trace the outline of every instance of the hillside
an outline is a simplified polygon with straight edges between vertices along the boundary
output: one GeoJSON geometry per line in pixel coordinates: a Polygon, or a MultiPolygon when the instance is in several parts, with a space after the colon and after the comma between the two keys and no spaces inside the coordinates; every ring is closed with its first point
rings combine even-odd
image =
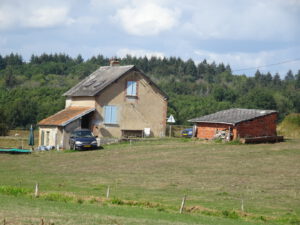
{"type": "Polygon", "coordinates": [[[279,135],[282,135],[288,138],[295,138],[299,139],[300,137],[300,114],[293,113],[285,117],[283,121],[281,122],[277,128],[279,135]]]}
{"type": "MultiPolygon", "coordinates": [[[[275,74],[256,72],[252,78],[244,75],[238,75],[231,71],[230,65],[209,63],[205,60],[197,64],[192,59],[185,61],[177,57],[163,58],[138,58],[130,56],[119,59],[122,65],[133,64],[150,76],[169,96],[168,114],[173,114],[178,124],[187,124],[187,119],[200,116],[220,110],[234,107],[274,109],[279,111],[281,120],[287,114],[300,112],[300,69],[296,75],[290,71],[286,74],[275,74]]],[[[0,56],[0,135],[5,132],[5,128],[25,128],[56,112],[64,107],[64,100],[63,93],[99,67],[109,65],[109,58],[99,55],[85,60],[80,56],[73,58],[64,54],[44,54],[39,56],[33,55],[29,62],[25,62],[19,54],[11,54],[4,56],[0,56]]]]}

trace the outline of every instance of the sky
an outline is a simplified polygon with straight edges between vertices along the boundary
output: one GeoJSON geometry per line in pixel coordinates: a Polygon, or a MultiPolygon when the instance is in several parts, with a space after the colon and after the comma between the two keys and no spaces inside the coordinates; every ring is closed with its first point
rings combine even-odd
{"type": "Polygon", "coordinates": [[[86,59],[99,54],[109,57],[123,57],[127,54],[134,56],[180,57],[185,60],[193,59],[197,64],[205,59],[210,62],[229,64],[235,74],[244,74],[253,76],[257,68],[263,72],[280,73],[283,78],[290,68],[295,74],[300,68],[300,0],[165,0],[41,0],[0,0],[0,52],[1,56],[12,53],[20,53],[25,60],[29,60],[32,54],[39,55],[43,53],[65,53],[75,57],[80,54],[86,59]]]}

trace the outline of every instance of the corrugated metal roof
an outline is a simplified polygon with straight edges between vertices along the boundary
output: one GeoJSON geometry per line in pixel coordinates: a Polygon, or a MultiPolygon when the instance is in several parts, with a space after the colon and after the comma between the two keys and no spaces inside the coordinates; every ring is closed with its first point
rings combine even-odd
{"type": "Polygon", "coordinates": [[[65,126],[75,120],[95,110],[95,108],[93,107],[86,107],[72,106],[67,108],[66,108],[53,115],[49,117],[44,119],[38,123],[39,126],[44,125],[61,126],[65,126]]]}
{"type": "Polygon", "coordinates": [[[187,121],[192,122],[198,122],[213,123],[217,123],[230,124],[234,125],[241,122],[251,120],[260,117],[268,115],[273,113],[277,113],[277,111],[273,110],[264,110],[252,109],[248,109],[232,108],[234,109],[230,109],[221,111],[211,114],[196,118],[194,118],[187,121]]]}
{"type": "Polygon", "coordinates": [[[128,65],[126,66],[102,66],[80,82],[62,95],[66,96],[94,96],[106,87],[126,73],[136,67],[133,65],[128,65]]]}

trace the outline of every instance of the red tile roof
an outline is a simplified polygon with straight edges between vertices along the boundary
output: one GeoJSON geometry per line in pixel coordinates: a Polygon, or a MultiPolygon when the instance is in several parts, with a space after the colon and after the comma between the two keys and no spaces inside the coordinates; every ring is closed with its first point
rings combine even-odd
{"type": "Polygon", "coordinates": [[[49,117],[44,119],[37,124],[40,126],[44,125],[61,126],[65,126],[71,122],[95,110],[95,108],[93,107],[86,107],[72,106],[67,108],[66,108],[53,115],[49,117]]]}

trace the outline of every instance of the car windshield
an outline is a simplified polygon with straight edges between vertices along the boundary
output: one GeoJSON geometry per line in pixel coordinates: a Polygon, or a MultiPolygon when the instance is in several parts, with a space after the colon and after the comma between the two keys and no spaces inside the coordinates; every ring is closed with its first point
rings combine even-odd
{"type": "Polygon", "coordinates": [[[75,131],[73,134],[73,136],[78,137],[93,137],[92,133],[90,132],[92,131],[75,131]]]}

